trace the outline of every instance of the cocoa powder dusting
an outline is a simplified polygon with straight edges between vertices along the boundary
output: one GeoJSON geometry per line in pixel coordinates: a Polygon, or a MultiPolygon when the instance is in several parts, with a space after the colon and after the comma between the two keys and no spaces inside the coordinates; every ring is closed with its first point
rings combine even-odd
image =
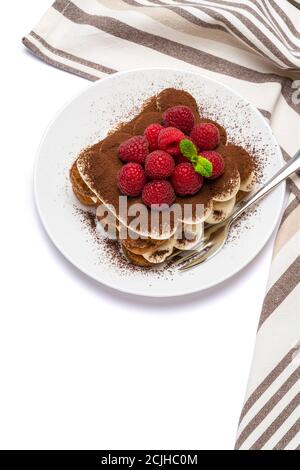
{"type": "MultiPolygon", "coordinates": [[[[88,156],[86,172],[88,177],[92,184],[92,188],[101,196],[101,200],[114,206],[117,214],[119,209],[119,197],[121,194],[118,188],[117,181],[117,174],[122,165],[118,157],[118,149],[120,144],[132,136],[123,129],[128,129],[128,125],[135,126],[142,126],[138,128],[143,130],[144,124],[143,118],[148,122],[152,121],[156,122],[161,120],[161,115],[156,106],[156,100],[158,104],[158,108],[164,109],[176,104],[186,104],[195,109],[195,105],[194,98],[190,95],[182,90],[167,89],[163,91],[156,97],[151,98],[145,105],[140,113],[128,123],[120,124],[115,131],[111,132],[107,138],[102,141],[99,154],[99,143],[85,150],[88,156]]],[[[254,161],[250,155],[242,148],[231,144],[225,145],[221,144],[217,149],[225,158],[226,165],[224,174],[219,179],[208,181],[207,179],[199,192],[193,196],[181,197],[177,197],[175,202],[183,207],[184,204],[191,204],[193,214],[196,213],[197,205],[202,204],[206,207],[213,197],[218,197],[225,193],[230,192],[235,185],[238,178],[238,170],[240,170],[244,178],[254,166],[254,161]]],[[[211,122],[217,125],[220,129],[221,141],[225,143],[227,139],[226,130],[215,121],[207,118],[201,118],[200,122],[211,122]]],[[[141,197],[135,198],[128,198],[128,205],[142,202],[141,197]]],[[[130,219],[128,219],[126,224],[130,224],[130,219]]]]}
{"type": "MultiPolygon", "coordinates": [[[[175,202],[180,205],[191,204],[195,215],[198,203],[208,207],[213,197],[217,197],[229,193],[236,185],[239,175],[242,182],[246,180],[251,173],[255,173],[256,181],[260,181],[262,172],[263,158],[257,152],[254,144],[245,148],[237,142],[227,142],[227,133],[224,127],[214,120],[200,115],[196,101],[191,95],[183,90],[170,89],[162,90],[158,96],[154,96],[147,101],[140,112],[131,120],[120,124],[110,131],[107,137],[101,141],[83,150],[81,154],[84,158],[85,166],[84,173],[88,180],[91,188],[100,198],[104,202],[112,205],[118,214],[120,193],[117,183],[117,174],[123,164],[118,157],[118,149],[120,144],[134,135],[142,134],[148,125],[155,122],[162,123],[162,112],[172,106],[180,104],[188,106],[193,110],[196,123],[207,122],[214,123],[220,130],[220,144],[216,150],[225,158],[225,172],[220,178],[213,180],[206,180],[200,191],[193,196],[181,197],[177,196],[175,202]]],[[[99,236],[95,219],[95,212],[75,208],[84,226],[93,237],[94,242],[101,245],[106,258],[110,265],[123,272],[142,273],[148,272],[144,268],[133,265],[126,258],[122,252],[119,241],[99,236]]],[[[163,269],[159,266],[150,268],[151,273],[160,277],[163,271],[171,276],[174,271],[171,264],[165,263],[163,269]]],[[[237,240],[239,221],[230,235],[229,241],[237,240]]],[[[128,205],[142,202],[141,197],[128,198],[128,205]]],[[[164,251],[157,254],[164,254],[164,251]]],[[[217,211],[214,216],[218,216],[217,211]]]]}
{"type": "Polygon", "coordinates": [[[138,118],[136,119],[134,124],[133,131],[134,135],[143,135],[147,127],[151,124],[156,123],[161,124],[162,122],[162,114],[161,112],[151,111],[153,112],[144,113],[138,118]]]}
{"type": "Polygon", "coordinates": [[[239,173],[236,165],[234,161],[230,158],[224,156],[223,149],[227,147],[222,146],[218,150],[224,158],[225,162],[225,169],[223,174],[218,178],[214,180],[208,180],[206,183],[210,191],[211,197],[215,198],[231,192],[236,186],[239,180],[239,173]]]}
{"type": "Polygon", "coordinates": [[[254,171],[255,167],[255,163],[253,158],[249,154],[243,147],[231,144],[227,144],[229,145],[219,147],[218,150],[223,156],[232,161],[236,165],[242,182],[244,182],[254,171]]]}
{"type": "Polygon", "coordinates": [[[157,100],[157,106],[159,111],[164,111],[169,108],[175,106],[182,105],[187,106],[194,110],[198,113],[198,106],[196,100],[188,93],[183,90],[180,90],[172,88],[168,88],[159,93],[157,100]]]}

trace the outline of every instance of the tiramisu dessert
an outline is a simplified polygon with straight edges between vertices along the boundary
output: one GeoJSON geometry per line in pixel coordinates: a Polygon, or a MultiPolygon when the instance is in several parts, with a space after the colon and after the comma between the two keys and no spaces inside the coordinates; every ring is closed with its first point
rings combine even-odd
{"type": "Polygon", "coordinates": [[[187,91],[169,88],[164,90],[146,102],[139,114],[129,122],[122,123],[103,140],[83,150],[74,162],[70,171],[70,177],[74,193],[82,204],[97,207],[98,224],[109,225],[107,214],[112,215],[111,222],[116,230],[124,253],[128,260],[137,266],[150,267],[166,261],[175,250],[187,250],[193,248],[201,239],[203,232],[203,224],[215,224],[227,218],[232,212],[235,206],[255,185],[255,160],[243,147],[227,143],[227,132],[219,123],[202,117],[195,99],[187,91]],[[142,212],[157,216],[148,218],[147,224],[136,223],[136,207],[142,212]],[[183,209],[189,207],[190,211],[183,210],[176,215],[170,210],[168,220],[164,216],[167,208],[171,209],[176,206],[183,209]],[[127,208],[125,212],[121,209],[122,201],[126,195],[127,208]],[[198,207],[202,207],[202,212],[198,212],[198,207]]]}

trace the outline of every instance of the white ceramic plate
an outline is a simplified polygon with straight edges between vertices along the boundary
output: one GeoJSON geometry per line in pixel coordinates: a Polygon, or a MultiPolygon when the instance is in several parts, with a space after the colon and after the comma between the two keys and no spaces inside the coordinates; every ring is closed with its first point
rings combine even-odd
{"type": "Polygon", "coordinates": [[[186,89],[196,98],[204,115],[216,119],[225,126],[230,140],[250,148],[255,147],[255,152],[264,163],[263,180],[271,176],[283,163],[280,149],[266,121],[257,110],[232,90],[218,83],[196,73],[166,68],[150,68],[118,73],[93,84],[64,107],[58,114],[48,128],[39,148],[35,171],[35,193],[38,210],[46,230],[53,242],[65,257],[79,269],[92,278],[108,286],[130,294],[158,297],[177,296],[200,291],[220,283],[235,274],[251,261],[263,247],[275,228],[280,216],[284,199],[284,185],[282,185],[260,203],[258,207],[242,220],[230,240],[221,252],[209,261],[186,273],[165,269],[157,271],[127,268],[125,263],[119,263],[115,252],[107,247],[103,241],[98,242],[78,216],[78,210],[83,209],[74,197],[68,179],[68,171],[78,152],[84,147],[104,137],[113,126],[121,121],[134,116],[144,101],[166,87],[174,87],[186,89]]]}

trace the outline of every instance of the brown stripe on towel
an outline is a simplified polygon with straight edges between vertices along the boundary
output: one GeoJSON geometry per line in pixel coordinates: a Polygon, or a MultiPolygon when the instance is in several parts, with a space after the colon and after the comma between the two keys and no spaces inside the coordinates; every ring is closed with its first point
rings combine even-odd
{"type": "Polygon", "coordinates": [[[117,37],[143,46],[191,64],[197,66],[201,63],[201,67],[226,75],[239,79],[256,83],[270,83],[274,82],[280,84],[282,94],[291,108],[300,114],[300,104],[295,104],[292,99],[292,95],[294,91],[292,87],[292,80],[272,73],[265,73],[256,71],[194,48],[163,37],[148,33],[128,25],[114,18],[88,14],[67,0],[55,0],[53,7],[71,21],[80,24],[88,24],[117,37]]]}

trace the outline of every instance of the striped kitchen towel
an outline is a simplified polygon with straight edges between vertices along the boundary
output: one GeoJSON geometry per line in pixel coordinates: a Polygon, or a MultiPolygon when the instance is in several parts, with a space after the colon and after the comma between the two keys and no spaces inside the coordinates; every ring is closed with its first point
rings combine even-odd
{"type": "MultiPolygon", "coordinates": [[[[232,87],[258,108],[269,121],[287,160],[300,148],[300,11],[297,7],[298,0],[198,0],[182,2],[171,0],[56,0],[32,31],[22,41],[37,56],[48,63],[91,80],[96,80],[114,72],[137,67],[158,66],[171,66],[199,72],[232,87]]],[[[239,425],[236,449],[300,449],[300,443],[300,235],[300,178],[295,174],[289,181],[289,200],[277,235],[269,281],[258,330],[253,363],[239,425]]]]}
{"type": "Polygon", "coordinates": [[[261,314],[257,335],[253,362],[247,389],[246,398],[240,419],[236,444],[236,449],[300,449],[300,283],[300,198],[291,193],[287,207],[284,213],[276,239],[267,290],[261,314]]]}

